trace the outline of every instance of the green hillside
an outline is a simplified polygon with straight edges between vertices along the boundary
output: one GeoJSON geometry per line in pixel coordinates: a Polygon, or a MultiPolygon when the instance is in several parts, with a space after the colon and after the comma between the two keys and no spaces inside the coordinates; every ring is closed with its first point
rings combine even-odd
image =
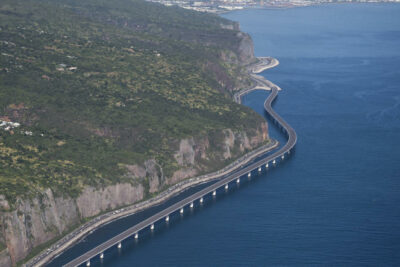
{"type": "MultiPolygon", "coordinates": [[[[85,185],[106,185],[124,180],[125,164],[139,163],[154,157],[168,174],[177,168],[173,155],[179,139],[186,137],[207,134],[226,128],[237,129],[256,128],[263,119],[252,111],[232,102],[229,91],[239,84],[241,68],[237,65],[221,61],[221,51],[230,51],[230,57],[237,57],[240,39],[237,30],[230,30],[220,25],[234,26],[231,22],[215,16],[134,0],[1,0],[0,5],[0,116],[0,140],[0,193],[13,203],[17,196],[33,196],[45,188],[52,188],[56,193],[77,196],[85,185]]],[[[229,62],[237,62],[237,58],[231,58],[229,62]]]]}

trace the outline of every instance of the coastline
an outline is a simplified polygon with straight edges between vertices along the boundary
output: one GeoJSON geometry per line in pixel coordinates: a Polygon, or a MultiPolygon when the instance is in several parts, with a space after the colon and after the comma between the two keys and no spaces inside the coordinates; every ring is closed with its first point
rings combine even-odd
{"type": "Polygon", "coordinates": [[[278,91],[282,90],[279,86],[259,75],[258,74],[268,69],[274,68],[279,65],[279,61],[277,59],[270,57],[258,57],[258,62],[249,67],[249,74],[251,78],[255,84],[253,87],[243,89],[239,91],[234,94],[234,99],[237,103],[241,104],[241,97],[246,94],[252,91],[257,90],[264,90],[269,91],[273,88],[277,88],[278,91]]]}
{"type": "Polygon", "coordinates": [[[279,61],[277,59],[270,57],[258,57],[259,62],[254,65],[256,66],[252,66],[251,71],[254,74],[258,74],[268,69],[274,68],[275,67],[279,65],[279,61]]]}
{"type": "Polygon", "coordinates": [[[242,168],[238,168],[234,170],[229,174],[203,189],[173,204],[144,220],[134,225],[100,244],[64,265],[67,267],[75,267],[85,263],[88,267],[90,264],[90,260],[96,256],[103,258],[105,251],[112,247],[116,246],[121,247],[121,242],[131,237],[138,238],[139,232],[149,227],[153,231],[155,223],[163,219],[168,222],[170,214],[177,212],[182,213],[184,207],[193,207],[195,201],[202,203],[204,197],[209,194],[216,195],[216,191],[223,188],[227,191],[230,183],[240,183],[240,178],[243,176],[251,177],[253,171],[260,171],[264,166],[268,169],[269,164],[276,166],[277,162],[283,161],[285,157],[291,154],[297,142],[297,135],[294,129],[278,114],[273,110],[272,105],[278,95],[278,89],[272,86],[271,91],[264,103],[264,109],[273,121],[280,126],[280,130],[287,136],[287,142],[276,151],[247,165],[242,168]]]}
{"type": "MultiPolygon", "coordinates": [[[[281,5],[277,2],[274,4],[255,5],[241,6],[243,5],[236,6],[232,6],[232,9],[216,10],[212,9],[200,10],[181,6],[179,7],[195,10],[201,12],[205,12],[213,14],[221,15],[226,14],[231,12],[247,10],[285,10],[299,8],[305,8],[326,5],[342,5],[347,4],[345,5],[356,4],[397,4],[400,2],[395,0],[367,1],[363,1],[357,0],[359,1],[350,1],[328,2],[330,1],[312,2],[309,1],[305,2],[296,4],[288,2],[281,2],[281,5]],[[240,8],[234,8],[238,6],[240,8]]],[[[164,5],[163,1],[146,0],[152,2],[157,2],[164,5]]]]}
{"type": "Polygon", "coordinates": [[[158,205],[183,192],[193,187],[215,180],[217,180],[231,171],[231,168],[237,168],[236,164],[242,165],[245,164],[259,156],[272,150],[278,147],[279,141],[273,140],[271,144],[265,145],[248,153],[229,165],[230,168],[226,171],[225,168],[214,173],[208,174],[198,177],[191,178],[171,186],[166,190],[151,199],[147,200],[99,215],[63,237],[49,248],[43,250],[40,254],[24,264],[22,266],[44,266],[52,260],[61,254],[71,246],[78,242],[93,231],[105,225],[117,220],[134,214],[158,205]],[[235,166],[230,167],[230,165],[235,164],[235,166]],[[35,261],[38,257],[41,259],[35,261]],[[42,258],[39,256],[45,256],[42,258]],[[241,161],[240,163],[236,161],[241,161]]]}
{"type": "MultiPolygon", "coordinates": [[[[222,169],[215,172],[186,180],[171,186],[166,190],[159,193],[156,197],[122,208],[102,214],[85,223],[60,239],[48,248],[44,249],[36,256],[24,264],[24,266],[43,266],[50,262],[74,244],[78,242],[93,231],[105,225],[121,218],[129,216],[146,209],[160,204],[192,187],[208,182],[219,179],[233,170],[246,164],[261,155],[269,152],[278,147],[279,143],[273,139],[271,143],[260,147],[246,154],[222,169]]],[[[269,57],[259,57],[257,63],[248,66],[249,74],[256,82],[256,86],[239,91],[234,95],[234,99],[237,103],[241,104],[241,96],[255,90],[271,90],[272,87],[280,88],[260,75],[255,75],[265,70],[275,67],[279,64],[279,60],[269,57]]]]}

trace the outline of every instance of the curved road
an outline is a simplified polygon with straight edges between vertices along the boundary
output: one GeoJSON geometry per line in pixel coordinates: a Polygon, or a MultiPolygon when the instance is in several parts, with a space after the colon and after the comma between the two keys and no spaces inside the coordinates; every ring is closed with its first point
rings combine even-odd
{"type": "Polygon", "coordinates": [[[279,125],[284,133],[288,136],[288,140],[286,144],[278,150],[270,155],[241,169],[233,171],[231,174],[206,188],[174,204],[154,215],[126,230],[87,252],[65,265],[67,267],[74,267],[86,263],[90,263],[90,259],[101,254],[108,249],[117,245],[124,240],[132,236],[132,238],[142,230],[151,226],[158,221],[166,218],[171,214],[179,211],[190,205],[195,201],[200,201],[205,195],[210,194],[219,189],[226,186],[233,181],[240,179],[241,176],[247,175],[251,175],[251,172],[260,168],[267,167],[267,164],[273,163],[284,159],[285,155],[289,154],[294,147],[297,141],[297,135],[293,128],[280,116],[272,109],[272,104],[278,94],[278,87],[272,86],[270,94],[265,101],[264,104],[265,111],[269,114],[273,121],[279,125]]]}

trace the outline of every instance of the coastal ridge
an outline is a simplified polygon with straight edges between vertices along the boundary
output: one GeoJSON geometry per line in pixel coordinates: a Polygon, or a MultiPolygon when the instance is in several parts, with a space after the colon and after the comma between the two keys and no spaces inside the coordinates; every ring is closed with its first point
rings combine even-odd
{"type": "MultiPolygon", "coordinates": [[[[90,259],[98,255],[104,256],[104,251],[116,245],[120,247],[123,240],[132,236],[138,237],[138,233],[142,230],[148,227],[154,230],[154,223],[164,218],[167,222],[171,213],[178,212],[182,212],[186,206],[193,207],[193,202],[198,201],[202,202],[203,197],[208,194],[212,194],[215,195],[217,190],[223,187],[228,190],[229,184],[234,181],[240,182],[240,177],[246,175],[251,178],[251,172],[255,170],[261,170],[262,166],[268,168],[269,164],[271,163],[275,165],[279,160],[284,160],[285,156],[289,154],[294,147],[297,141],[297,135],[293,128],[281,117],[272,109],[272,104],[278,94],[278,87],[275,86],[270,87],[271,92],[264,103],[264,109],[272,119],[288,137],[286,144],[277,151],[268,156],[257,161],[241,169],[242,164],[239,164],[239,168],[231,172],[231,174],[206,188],[174,204],[119,234],[80,256],[63,266],[69,267],[72,266],[77,266],[86,262],[87,265],[90,265],[90,259]]],[[[257,90],[257,86],[250,89],[248,89],[235,95],[235,100],[239,102],[242,95],[253,90],[257,90]]],[[[250,70],[254,76],[254,71],[261,71],[266,68],[260,67],[254,69],[254,65],[250,70]]],[[[255,78],[260,83],[267,85],[267,83],[260,78],[255,78]]],[[[275,65],[277,65],[277,61],[273,61],[275,65]]],[[[262,62],[263,60],[258,61],[262,62]]]]}
{"type": "MultiPolygon", "coordinates": [[[[43,266],[59,255],[74,244],[94,230],[106,224],[121,218],[135,214],[146,209],[160,204],[166,201],[172,197],[190,188],[210,181],[219,179],[227,175],[239,167],[272,150],[278,147],[279,141],[273,140],[269,144],[262,146],[246,154],[219,171],[192,178],[178,183],[172,186],[151,199],[106,213],[96,217],[78,228],[61,239],[32,259],[25,264],[25,266],[43,266]]],[[[260,57],[258,62],[249,66],[248,70],[251,75],[256,75],[253,73],[259,73],[267,69],[277,66],[279,61],[270,57],[260,57]]],[[[266,90],[271,90],[268,86],[268,81],[263,78],[256,84],[263,84],[266,90]]],[[[262,89],[256,86],[247,90],[262,89]]],[[[241,103],[236,98],[234,97],[235,101],[241,103]]],[[[240,91],[242,96],[244,91],[240,91]]]]}

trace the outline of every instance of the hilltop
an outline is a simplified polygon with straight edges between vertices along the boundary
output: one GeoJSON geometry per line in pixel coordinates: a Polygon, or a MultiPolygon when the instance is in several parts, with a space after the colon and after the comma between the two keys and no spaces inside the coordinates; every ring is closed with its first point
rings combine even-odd
{"type": "Polygon", "coordinates": [[[0,217],[0,261],[15,263],[23,259],[36,247],[58,237],[73,227],[102,212],[149,198],[181,180],[218,169],[253,149],[269,142],[266,122],[255,112],[232,101],[234,91],[250,84],[244,66],[254,61],[252,42],[248,35],[240,32],[237,24],[214,15],[194,12],[136,0],[60,0],[3,0],[0,4],[0,217]]]}

